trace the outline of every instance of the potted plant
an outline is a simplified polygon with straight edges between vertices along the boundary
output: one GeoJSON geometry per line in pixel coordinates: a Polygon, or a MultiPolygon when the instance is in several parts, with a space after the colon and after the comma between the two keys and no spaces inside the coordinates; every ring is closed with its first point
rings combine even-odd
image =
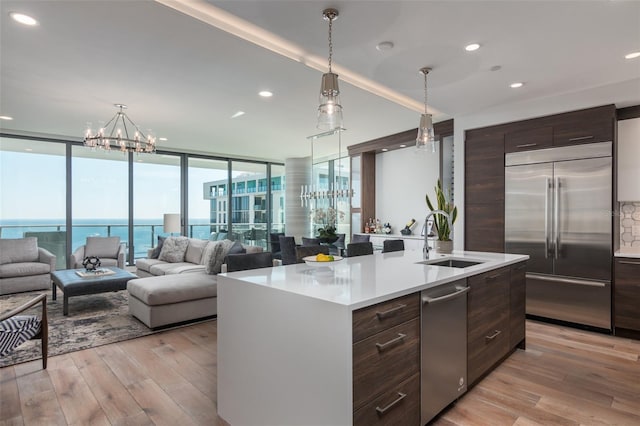
{"type": "MultiPolygon", "coordinates": [[[[446,216],[440,213],[434,213],[433,217],[435,232],[437,235],[437,239],[434,247],[437,252],[444,253],[451,253],[453,248],[453,241],[450,239],[452,230],[446,217],[446,216]]],[[[426,195],[426,202],[428,207],[431,211],[440,210],[446,212],[450,217],[451,225],[452,227],[457,218],[457,207],[453,206],[453,202],[448,202],[442,187],[441,181],[439,179],[435,188],[436,200],[436,204],[435,209],[428,195],[426,195]]]]}
{"type": "Polygon", "coordinates": [[[312,211],[312,221],[317,224],[322,224],[322,227],[318,228],[316,238],[320,239],[321,242],[330,244],[338,240],[339,237],[336,233],[336,225],[338,217],[343,218],[344,214],[331,207],[330,208],[324,209],[320,208],[312,211]]]}

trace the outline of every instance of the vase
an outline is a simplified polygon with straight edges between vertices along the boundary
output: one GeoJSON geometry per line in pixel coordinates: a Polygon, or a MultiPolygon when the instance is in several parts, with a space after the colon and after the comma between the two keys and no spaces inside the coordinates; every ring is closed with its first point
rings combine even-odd
{"type": "Polygon", "coordinates": [[[448,241],[435,240],[434,245],[435,251],[442,254],[448,254],[452,253],[453,247],[453,241],[450,240],[448,241]]]}
{"type": "Polygon", "coordinates": [[[316,237],[321,243],[326,244],[331,244],[337,241],[339,237],[340,236],[335,235],[333,236],[318,236],[316,237]]]}

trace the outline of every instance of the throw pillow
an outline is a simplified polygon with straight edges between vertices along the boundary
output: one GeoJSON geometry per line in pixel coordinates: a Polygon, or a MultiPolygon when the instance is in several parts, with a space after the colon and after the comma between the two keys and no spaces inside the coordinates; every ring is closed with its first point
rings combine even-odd
{"type": "MultiPolygon", "coordinates": [[[[204,247],[202,258],[200,264],[205,265],[205,267],[210,264],[211,258],[214,254],[216,245],[220,244],[220,242],[218,241],[209,241],[205,248],[204,247]]],[[[207,273],[211,273],[208,271],[207,269],[207,273]]]]}
{"type": "Polygon", "coordinates": [[[189,241],[188,237],[167,237],[164,242],[158,258],[159,260],[169,262],[171,263],[182,262],[184,261],[186,251],[188,247],[189,241]]]}
{"type": "Polygon", "coordinates": [[[212,275],[216,275],[221,272],[221,268],[225,258],[235,242],[228,240],[221,240],[214,243],[212,252],[209,257],[208,261],[205,265],[206,272],[212,275]]]}
{"type": "Polygon", "coordinates": [[[242,254],[246,253],[246,250],[239,241],[235,241],[228,251],[228,254],[242,254]]]}
{"type": "Polygon", "coordinates": [[[199,239],[191,238],[189,241],[188,247],[185,256],[185,262],[200,264],[203,254],[205,247],[208,245],[208,241],[199,239]]]}
{"type": "Polygon", "coordinates": [[[151,259],[158,259],[159,256],[163,245],[165,240],[167,237],[162,236],[158,236],[157,239],[158,242],[157,245],[153,250],[150,256],[151,259]]]}

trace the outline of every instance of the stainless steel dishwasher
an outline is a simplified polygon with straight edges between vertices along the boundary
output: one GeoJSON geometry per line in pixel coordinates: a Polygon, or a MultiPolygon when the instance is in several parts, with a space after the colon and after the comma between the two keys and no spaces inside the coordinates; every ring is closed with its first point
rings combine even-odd
{"type": "Polygon", "coordinates": [[[421,292],[422,307],[421,314],[421,425],[425,424],[432,419],[444,408],[465,393],[467,389],[467,294],[469,290],[465,278],[454,282],[438,286],[421,292]]]}

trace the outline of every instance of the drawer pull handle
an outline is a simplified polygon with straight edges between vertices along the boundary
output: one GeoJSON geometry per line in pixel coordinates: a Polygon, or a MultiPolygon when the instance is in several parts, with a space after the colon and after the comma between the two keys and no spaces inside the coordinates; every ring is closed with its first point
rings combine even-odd
{"type": "Polygon", "coordinates": [[[407,394],[399,392],[398,393],[398,398],[393,401],[386,406],[382,408],[378,406],[376,407],[376,411],[379,416],[381,416],[385,415],[387,411],[388,411],[403,400],[407,395],[407,394]]]}
{"type": "Polygon", "coordinates": [[[593,139],[595,137],[592,135],[588,136],[579,137],[569,138],[569,141],[576,141],[589,139],[593,139]]]}
{"type": "Polygon", "coordinates": [[[636,265],[640,265],[640,262],[638,261],[625,261],[621,260],[617,262],[621,264],[636,265]]]}
{"type": "Polygon", "coordinates": [[[394,345],[400,342],[406,337],[408,337],[404,334],[400,333],[398,333],[398,337],[395,338],[387,342],[382,344],[380,343],[376,343],[376,346],[379,352],[381,352],[394,345]]]}
{"type": "Polygon", "coordinates": [[[485,336],[486,340],[486,341],[490,341],[496,338],[502,332],[499,330],[495,330],[493,334],[489,336],[485,336]]]}
{"type": "Polygon", "coordinates": [[[530,147],[538,145],[537,143],[528,143],[524,144],[520,144],[515,147],[520,148],[530,147]]]}
{"type": "Polygon", "coordinates": [[[493,280],[499,277],[505,273],[503,272],[501,272],[496,274],[488,276],[486,278],[487,282],[489,280],[493,280]]]}
{"type": "Polygon", "coordinates": [[[380,312],[376,312],[376,315],[380,321],[390,316],[394,315],[405,308],[408,305],[402,304],[397,305],[397,306],[386,311],[380,312]]]}

